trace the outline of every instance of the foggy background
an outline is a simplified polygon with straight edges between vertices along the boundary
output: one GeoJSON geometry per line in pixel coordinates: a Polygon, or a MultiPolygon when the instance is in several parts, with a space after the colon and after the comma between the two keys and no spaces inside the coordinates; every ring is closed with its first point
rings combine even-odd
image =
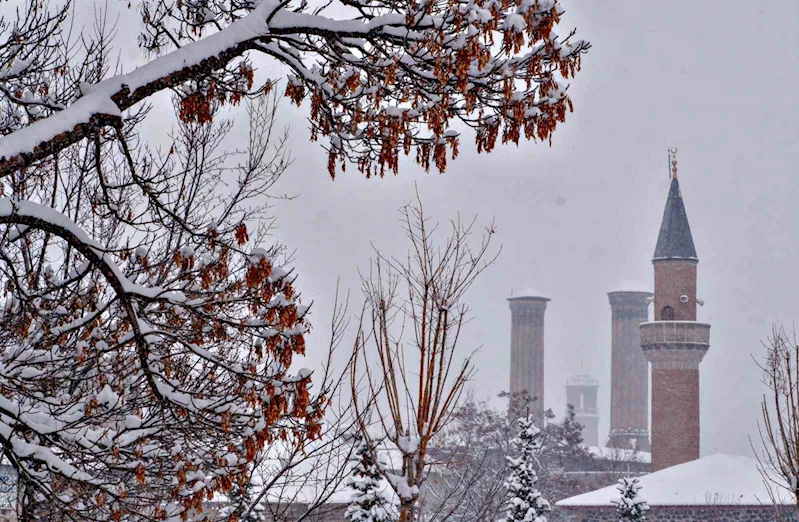
{"type": "MultiPolygon", "coordinates": [[[[327,157],[320,144],[308,143],[307,102],[299,110],[282,101],[281,124],[291,125],[290,148],[296,161],[277,186],[277,192],[299,195],[295,201],[276,203],[277,239],[296,251],[297,286],[305,303],[312,301],[313,334],[308,338],[310,364],[319,363],[327,344],[327,332],[338,277],[342,292],[351,291],[351,313],[360,310],[360,286],[357,268],[368,269],[371,243],[389,253],[402,254],[407,246],[396,209],[412,200],[416,182],[429,215],[444,224],[459,212],[466,219],[497,223],[496,245],[504,248],[496,264],[479,278],[467,298],[474,314],[460,345],[463,354],[480,347],[474,359],[478,372],[472,386],[485,399],[509,388],[510,314],[505,298],[530,286],[551,297],[546,314],[545,404],[561,417],[565,409],[565,380],[583,372],[600,380],[600,440],[607,438],[609,423],[611,313],[606,293],[631,286],[653,288],[652,256],[668,191],[667,148],[677,146],[680,183],[699,259],[698,298],[706,300],[697,320],[711,323],[711,347],[700,367],[702,454],[729,452],[751,455],[749,436],[760,446],[756,428],[763,388],[754,358],[764,354],[761,344],[775,323],[790,327],[796,318],[797,260],[794,244],[799,243],[799,192],[791,176],[797,169],[797,111],[794,101],[799,64],[799,3],[790,0],[732,1],[561,1],[567,11],[558,30],[564,36],[572,26],[593,45],[569,91],[576,109],[554,135],[552,148],[545,143],[499,146],[489,155],[475,153],[472,133],[461,136],[461,154],[444,175],[426,174],[410,161],[404,162],[399,176],[365,180],[353,167],[332,182],[326,172],[327,157]]],[[[162,97],[165,117],[154,114],[144,123],[153,132],[165,132],[173,122],[167,98],[162,97]]],[[[136,14],[120,9],[120,41],[134,37],[136,14]]],[[[127,63],[140,53],[134,46],[118,46],[127,63]]],[[[273,67],[257,61],[262,73],[273,67]]],[[[247,123],[239,117],[242,137],[247,123]]]]}

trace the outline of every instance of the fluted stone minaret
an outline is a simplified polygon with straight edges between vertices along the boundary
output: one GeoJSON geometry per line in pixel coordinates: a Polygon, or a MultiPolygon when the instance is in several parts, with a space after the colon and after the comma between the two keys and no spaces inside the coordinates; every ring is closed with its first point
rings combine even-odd
{"type": "Polygon", "coordinates": [[[598,428],[599,416],[597,401],[599,382],[589,375],[577,375],[567,380],[566,389],[567,403],[573,406],[575,410],[575,421],[583,426],[582,434],[584,443],[588,446],[599,446],[598,428]]]}
{"type": "Polygon", "coordinates": [[[540,295],[530,295],[534,292],[526,292],[521,295],[508,298],[511,314],[511,346],[510,391],[513,395],[526,392],[533,401],[531,408],[537,426],[543,425],[544,399],[544,315],[549,299],[540,295]]]}
{"type": "Polygon", "coordinates": [[[641,349],[640,332],[640,324],[648,320],[648,311],[652,293],[643,291],[617,291],[608,293],[612,316],[611,363],[611,401],[609,447],[650,451],[649,432],[649,365],[645,356],[641,349]]]}
{"type": "Polygon", "coordinates": [[[696,288],[698,259],[691,234],[676,174],[676,161],[673,161],[672,181],[653,261],[655,281],[654,304],[654,322],[642,323],[640,327],[642,348],[652,367],[652,470],[655,471],[699,458],[700,434],[699,395],[699,365],[708,350],[710,325],[696,322],[696,288]]]}

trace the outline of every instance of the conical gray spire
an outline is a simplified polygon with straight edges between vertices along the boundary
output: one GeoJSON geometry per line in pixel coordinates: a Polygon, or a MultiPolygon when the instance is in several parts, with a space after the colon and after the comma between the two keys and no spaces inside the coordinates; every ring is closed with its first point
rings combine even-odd
{"type": "Polygon", "coordinates": [[[667,259],[698,259],[691,233],[679,186],[678,180],[675,176],[672,180],[654,256],[654,260],[667,259]]]}

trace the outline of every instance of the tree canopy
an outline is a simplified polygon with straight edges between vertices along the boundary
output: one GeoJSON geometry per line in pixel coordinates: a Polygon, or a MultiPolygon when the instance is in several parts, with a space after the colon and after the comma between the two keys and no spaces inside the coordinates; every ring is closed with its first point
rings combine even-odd
{"type": "Polygon", "coordinates": [[[244,96],[272,87],[270,79],[256,80],[250,57],[255,52],[275,59],[290,69],[284,93],[297,104],[310,98],[310,118],[314,139],[326,139],[332,176],[337,165],[352,161],[367,175],[397,170],[400,151],[410,154],[424,167],[446,167],[446,148],[457,154],[458,132],[450,126],[457,120],[475,129],[477,150],[491,151],[501,130],[503,143],[523,138],[547,140],[572,106],[563,81],[574,75],[589,44],[571,34],[560,36],[555,29],[565,11],[556,0],[335,0],[313,8],[306,0],[141,0],[131,7],[142,15],[141,47],[153,58],[143,66],[126,74],[109,75],[109,35],[84,36],[81,52],[74,52],[64,33],[71,4],[53,12],[42,0],[34,0],[16,21],[4,21],[4,41],[0,46],[0,106],[4,139],[0,140],[0,176],[42,160],[109,127],[118,126],[125,113],[156,92],[171,88],[180,94],[182,120],[208,121],[213,104],[238,103],[244,96]],[[327,13],[345,13],[335,18],[327,13]]]}
{"type": "Polygon", "coordinates": [[[447,150],[457,155],[459,125],[474,128],[478,150],[491,151],[497,140],[548,139],[571,105],[564,82],[575,74],[589,43],[554,31],[564,12],[556,0],[334,0],[317,6],[301,0],[135,0],[128,7],[138,15],[144,65],[128,72],[112,58],[114,30],[99,13],[93,31],[78,30],[74,2],[30,1],[0,20],[0,328],[0,438],[3,454],[19,472],[25,519],[41,517],[88,520],[186,519],[200,510],[203,501],[246,484],[256,455],[276,439],[301,432],[305,441],[317,434],[326,402],[324,382],[310,394],[310,370],[289,371],[295,355],[304,355],[308,307],[301,304],[295,274],[281,266],[281,248],[266,245],[269,221],[264,203],[274,182],[288,166],[284,138],[274,132],[275,78],[261,77],[253,64],[256,55],[270,57],[289,69],[282,92],[296,105],[309,101],[312,136],[328,150],[330,175],[352,162],[367,176],[398,171],[400,153],[413,154],[422,167],[446,168],[447,150]],[[166,142],[152,145],[141,140],[154,93],[171,92],[176,126],[166,142]],[[234,151],[224,141],[232,125],[223,108],[247,100],[249,139],[234,151]]]}

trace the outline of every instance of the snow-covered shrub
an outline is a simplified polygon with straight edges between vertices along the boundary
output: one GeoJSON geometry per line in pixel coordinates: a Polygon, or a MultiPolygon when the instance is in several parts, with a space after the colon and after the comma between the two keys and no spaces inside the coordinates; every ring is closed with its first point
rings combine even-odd
{"type": "Polygon", "coordinates": [[[511,472],[505,484],[508,490],[508,500],[504,522],[546,522],[546,514],[552,510],[549,503],[536,488],[538,477],[535,470],[536,462],[536,453],[539,449],[541,432],[529,417],[518,419],[520,430],[517,438],[512,441],[517,456],[507,456],[511,472]]]}
{"type": "Polygon", "coordinates": [[[620,500],[612,502],[617,506],[617,511],[620,517],[621,522],[642,522],[646,520],[645,513],[650,509],[646,502],[639,494],[641,487],[639,480],[633,477],[620,478],[616,487],[619,491],[621,496],[620,500]]]}
{"type": "Polygon", "coordinates": [[[350,522],[392,522],[397,520],[396,506],[386,497],[386,491],[390,489],[383,479],[382,473],[374,451],[365,437],[357,436],[355,439],[354,450],[350,460],[350,466],[345,483],[353,492],[352,500],[345,513],[346,520],[350,522]]]}

